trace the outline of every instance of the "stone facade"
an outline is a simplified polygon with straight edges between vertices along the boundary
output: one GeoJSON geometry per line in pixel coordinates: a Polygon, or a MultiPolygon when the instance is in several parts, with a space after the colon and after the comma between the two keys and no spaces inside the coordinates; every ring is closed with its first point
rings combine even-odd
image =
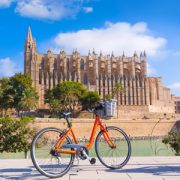
{"type": "Polygon", "coordinates": [[[49,88],[52,89],[59,83],[65,81],[75,81],[83,83],[89,90],[97,91],[102,99],[108,94],[112,94],[112,91],[116,83],[121,83],[125,90],[125,93],[118,95],[118,104],[124,106],[147,106],[148,111],[157,111],[174,112],[174,98],[170,94],[170,89],[163,86],[159,77],[147,77],[147,63],[146,52],[141,53],[139,58],[136,51],[132,57],[126,57],[124,53],[120,57],[115,57],[113,53],[111,55],[96,54],[95,51],[89,52],[87,56],[82,56],[75,50],[71,55],[67,55],[65,51],[61,50],[59,54],[55,54],[49,49],[46,54],[41,54],[37,52],[35,39],[33,39],[31,31],[29,27],[25,43],[24,60],[24,73],[30,75],[33,81],[33,84],[39,94],[39,108],[45,108],[44,101],[44,91],[49,88]]]}
{"type": "Polygon", "coordinates": [[[180,96],[176,96],[175,99],[175,113],[180,114],[180,96]]]}

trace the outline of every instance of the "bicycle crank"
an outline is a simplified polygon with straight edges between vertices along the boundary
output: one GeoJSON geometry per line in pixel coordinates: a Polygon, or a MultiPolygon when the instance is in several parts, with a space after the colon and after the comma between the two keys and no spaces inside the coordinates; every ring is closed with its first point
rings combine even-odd
{"type": "Polygon", "coordinates": [[[60,148],[65,149],[76,149],[77,153],[77,156],[81,159],[83,160],[88,159],[90,163],[90,164],[94,164],[96,163],[96,159],[95,158],[91,158],[88,156],[89,152],[86,146],[81,145],[77,144],[66,144],[68,145],[64,145],[60,148]]]}
{"type": "Polygon", "coordinates": [[[67,144],[65,145],[64,145],[60,148],[65,149],[75,149],[77,152],[77,154],[76,154],[79,158],[83,160],[87,159],[87,156],[85,156],[89,154],[89,152],[86,146],[81,145],[77,144],[67,144]],[[83,153],[84,151],[85,153],[86,154],[83,153]]]}
{"type": "Polygon", "coordinates": [[[96,159],[95,158],[91,158],[87,155],[89,154],[85,154],[87,153],[83,150],[82,152],[83,154],[86,158],[87,159],[89,160],[90,164],[95,164],[96,163],[96,159]]]}

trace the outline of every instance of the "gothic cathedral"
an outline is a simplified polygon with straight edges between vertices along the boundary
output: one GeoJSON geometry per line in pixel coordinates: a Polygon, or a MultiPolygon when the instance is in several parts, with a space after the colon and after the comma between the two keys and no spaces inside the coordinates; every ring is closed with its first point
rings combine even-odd
{"type": "Polygon", "coordinates": [[[61,50],[59,54],[55,54],[49,49],[46,54],[37,53],[36,42],[32,35],[30,27],[29,27],[25,43],[24,58],[24,73],[29,75],[33,81],[33,85],[36,89],[39,95],[39,102],[38,109],[46,108],[44,101],[44,93],[46,89],[53,88],[59,83],[65,81],[75,81],[83,83],[89,90],[97,91],[102,99],[108,94],[112,94],[112,91],[116,83],[120,83],[124,88],[125,92],[118,95],[118,103],[122,106],[145,106],[149,107],[149,111],[161,111],[164,107],[167,112],[173,112],[174,102],[173,100],[174,96],[170,94],[170,89],[163,86],[160,77],[147,77],[147,59],[145,51],[138,56],[136,51],[132,57],[126,57],[124,53],[120,57],[115,57],[113,53],[110,55],[104,55],[100,52],[99,56],[95,51],[89,52],[87,56],[81,56],[77,50],[73,51],[71,55],[67,55],[65,51],[61,50]]]}

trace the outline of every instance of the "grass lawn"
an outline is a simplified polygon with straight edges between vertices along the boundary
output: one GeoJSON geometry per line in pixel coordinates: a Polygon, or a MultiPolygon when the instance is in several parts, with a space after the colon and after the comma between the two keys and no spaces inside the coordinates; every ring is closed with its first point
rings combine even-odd
{"type": "MultiPolygon", "coordinates": [[[[132,156],[173,156],[174,154],[174,152],[172,150],[162,143],[163,142],[159,139],[160,140],[151,140],[153,141],[147,140],[131,140],[132,152],[132,156]]],[[[17,153],[1,153],[0,155],[0,159],[19,159],[24,158],[24,154],[23,152],[17,153]]],[[[90,150],[89,155],[92,157],[96,157],[96,156],[95,152],[94,147],[90,150]]],[[[30,153],[28,153],[28,157],[30,158],[30,153]]]]}

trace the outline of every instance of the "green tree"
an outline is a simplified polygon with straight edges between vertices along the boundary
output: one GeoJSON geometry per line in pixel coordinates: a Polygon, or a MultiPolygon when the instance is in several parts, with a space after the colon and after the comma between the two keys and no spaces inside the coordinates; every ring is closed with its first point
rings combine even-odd
{"type": "Polygon", "coordinates": [[[9,152],[14,153],[19,152],[23,152],[25,153],[25,157],[27,157],[27,152],[29,151],[31,142],[33,137],[35,134],[35,130],[30,129],[28,126],[28,124],[34,119],[25,117],[24,118],[16,119],[12,119],[8,117],[4,117],[6,118],[1,118],[0,121],[1,126],[0,129],[0,152],[9,152]]]}
{"type": "Polygon", "coordinates": [[[87,109],[87,107],[92,106],[94,106],[100,99],[100,98],[97,92],[95,91],[87,91],[86,94],[85,92],[83,96],[82,94],[81,101],[82,105],[84,109],[87,109]]]}
{"type": "Polygon", "coordinates": [[[22,108],[23,111],[29,111],[34,108],[36,108],[36,107],[38,100],[38,96],[34,88],[30,87],[32,88],[25,88],[22,94],[22,97],[20,102],[19,103],[22,108]]]}
{"type": "Polygon", "coordinates": [[[161,141],[165,144],[169,144],[172,149],[174,149],[175,153],[176,156],[180,156],[180,133],[174,132],[170,132],[167,137],[166,137],[161,141]]]}
{"type": "Polygon", "coordinates": [[[119,94],[120,94],[124,93],[124,89],[120,83],[115,83],[115,85],[112,92],[112,97],[114,98],[115,97],[118,101],[119,99],[119,94]]]}
{"type": "Polygon", "coordinates": [[[54,89],[50,90],[47,90],[45,93],[45,102],[49,104],[50,107],[54,109],[67,110],[74,112],[75,108],[76,107],[80,105],[80,100],[84,93],[88,92],[87,91],[83,84],[76,82],[65,81],[57,85],[54,89]]]}
{"type": "Polygon", "coordinates": [[[106,100],[111,100],[112,99],[112,95],[110,94],[106,94],[104,98],[106,100]]]}
{"type": "Polygon", "coordinates": [[[3,117],[5,115],[6,117],[6,113],[8,109],[13,107],[13,98],[10,84],[10,80],[7,78],[4,78],[0,79],[0,110],[3,117]]]}
{"type": "Polygon", "coordinates": [[[22,91],[26,86],[26,88],[31,87],[32,87],[32,81],[29,75],[18,73],[15,74],[15,75],[10,78],[10,83],[16,90],[20,90],[22,91]]]}
{"type": "Polygon", "coordinates": [[[14,107],[17,112],[19,117],[20,111],[26,110],[30,110],[32,108],[36,107],[36,104],[38,100],[38,96],[35,90],[32,86],[32,82],[31,78],[27,75],[24,75],[20,73],[17,74],[15,74],[12,78],[11,76],[10,81],[11,90],[10,92],[13,97],[13,109],[14,107]]]}
{"type": "Polygon", "coordinates": [[[53,113],[57,111],[61,111],[62,109],[61,101],[55,97],[54,93],[54,89],[50,90],[52,89],[47,89],[49,90],[46,90],[44,98],[45,99],[45,103],[48,104],[51,111],[51,113],[53,113]]]}

